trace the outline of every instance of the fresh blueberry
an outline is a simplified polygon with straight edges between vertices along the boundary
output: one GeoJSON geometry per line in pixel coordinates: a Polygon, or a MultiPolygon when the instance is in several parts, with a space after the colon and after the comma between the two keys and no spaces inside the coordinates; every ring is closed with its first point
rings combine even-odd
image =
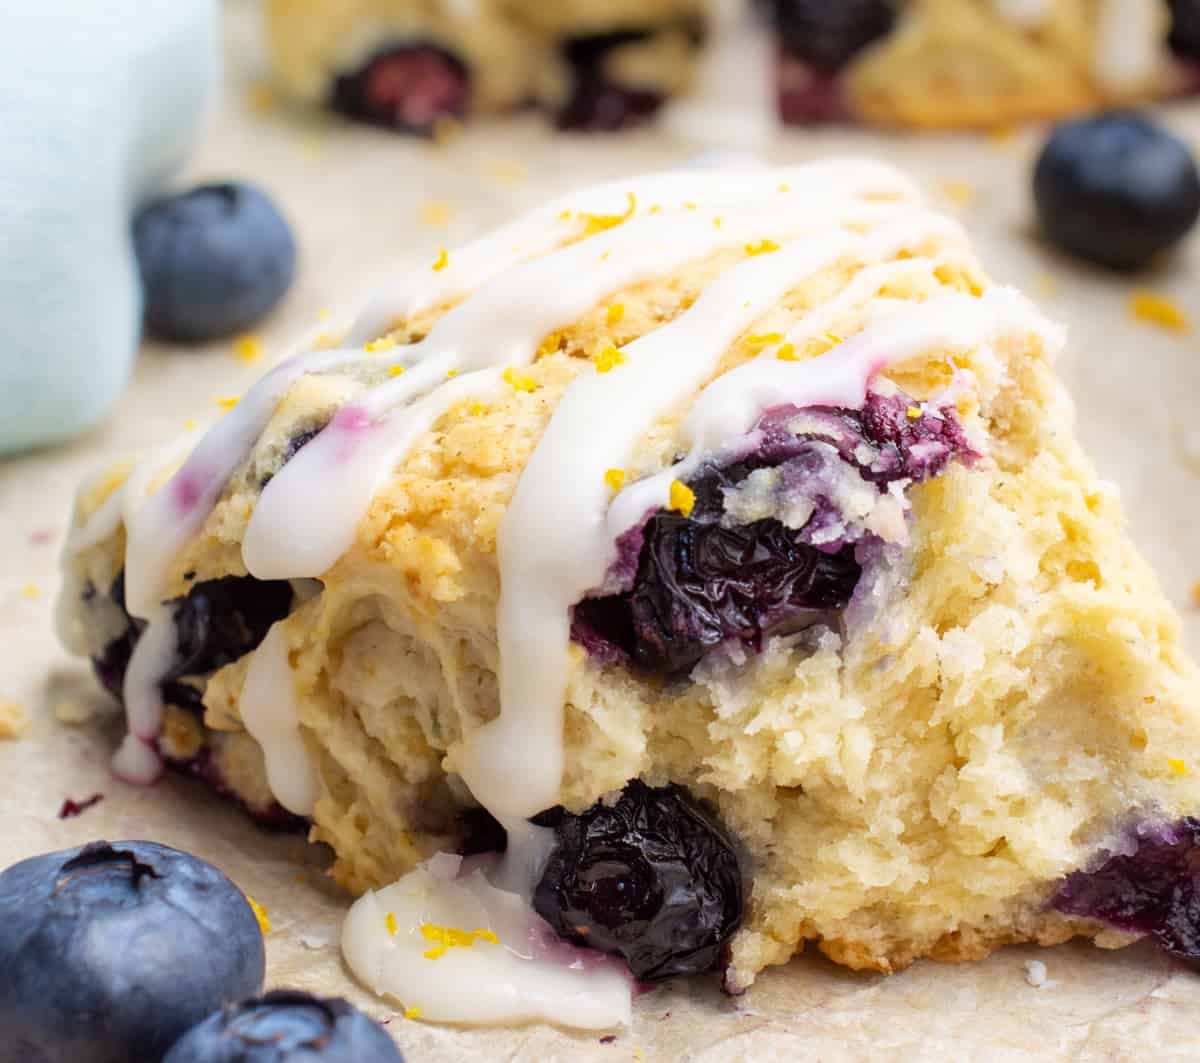
{"type": "Polygon", "coordinates": [[[1190,60],[1200,61],[1200,0],[1169,0],[1171,19],[1171,27],[1169,43],[1176,54],[1190,60]]]}
{"type": "Polygon", "coordinates": [[[393,1041],[380,1026],[341,998],[317,998],[301,991],[273,991],[261,997],[223,1008],[189,1031],[170,1049],[162,1063],[368,1063],[403,1063],[403,1057],[393,1041]]]}
{"type": "Polygon", "coordinates": [[[423,135],[431,135],[438,120],[449,117],[462,118],[468,109],[470,93],[469,72],[463,61],[442,47],[429,42],[415,42],[388,47],[376,53],[359,70],[336,77],[332,86],[330,107],[346,116],[372,124],[423,135]]]}
{"type": "Polygon", "coordinates": [[[602,801],[576,816],[557,809],[538,817],[538,822],[555,828],[558,840],[534,893],[534,907],[562,938],[625,958],[635,978],[648,983],[707,971],[719,964],[723,947],[739,926],[743,915],[742,873],[732,840],[715,816],[679,786],[651,788],[636,779],[627,785],[615,805],[602,801]]]}
{"type": "Polygon", "coordinates": [[[134,219],[133,237],[145,295],[144,319],[148,333],[168,341],[199,342],[227,337],[250,328],[276,306],[292,283],[297,251],[290,228],[276,206],[262,191],[241,182],[205,185],[149,204],[134,219]]]}
{"type": "Polygon", "coordinates": [[[618,540],[618,558],[610,581],[627,588],[615,594],[585,598],[574,608],[572,633],[575,640],[600,659],[625,659],[642,670],[670,676],[685,673],[711,649],[731,640],[756,653],[769,634],[829,620],[849,603],[861,573],[855,540],[835,531],[842,520],[837,484],[850,472],[883,490],[896,481],[918,482],[936,475],[953,459],[971,460],[974,455],[955,415],[948,409],[935,416],[909,417],[913,404],[906,395],[872,392],[861,410],[816,408],[804,411],[811,430],[796,435],[787,427],[798,411],[780,408],[759,423],[757,451],[732,465],[706,467],[689,484],[696,502],[689,515],[662,510],[618,540]],[[789,497],[802,497],[813,507],[804,526],[792,529],[772,518],[732,524],[725,515],[725,493],[762,468],[779,468],[789,497]]]}
{"type": "Polygon", "coordinates": [[[1095,867],[1068,875],[1051,901],[1059,911],[1100,920],[1126,931],[1151,935],[1165,951],[1200,967],[1200,819],[1189,817],[1173,823],[1141,823],[1134,827],[1117,847],[1119,853],[1102,858],[1095,867]]]}
{"type": "Polygon", "coordinates": [[[1042,230],[1053,243],[1076,256],[1113,268],[1131,269],[1146,265],[1153,257],[1182,240],[1200,215],[1200,178],[1195,161],[1183,143],[1141,115],[1129,112],[1113,112],[1063,124],[1053,132],[1036,165],[1033,190],[1042,230]]]}
{"type": "Polygon", "coordinates": [[[891,0],[764,0],[785,52],[826,74],[836,72],[866,46],[891,31],[896,21],[896,4],[891,0]]]}
{"type": "Polygon", "coordinates": [[[187,854],[149,841],[102,842],[27,859],[0,873],[0,1021],[5,1059],[50,1063],[157,1063],[179,1036],[217,1008],[260,991],[265,963],[263,940],[255,914],[239,889],[215,867],[187,854]]]}

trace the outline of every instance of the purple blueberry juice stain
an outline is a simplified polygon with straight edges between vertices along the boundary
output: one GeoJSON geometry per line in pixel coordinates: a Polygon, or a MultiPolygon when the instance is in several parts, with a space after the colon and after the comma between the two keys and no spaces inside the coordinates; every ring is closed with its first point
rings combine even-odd
{"type": "Polygon", "coordinates": [[[724,645],[758,653],[768,636],[835,621],[852,600],[870,544],[882,540],[846,515],[843,505],[848,486],[883,499],[894,485],[907,486],[936,476],[953,460],[970,463],[976,456],[951,408],[919,410],[906,395],[870,392],[859,410],[841,407],[779,408],[765,412],[736,460],[726,465],[704,465],[688,483],[696,498],[691,514],[660,510],[621,537],[603,587],[574,607],[571,636],[599,661],[625,661],[638,670],[669,676],[685,675],[708,652],[724,645]],[[773,507],[791,512],[787,526],[773,515],[741,522],[726,507],[756,472],[773,476],[773,507]]]}
{"type": "Polygon", "coordinates": [[[422,135],[431,135],[439,119],[450,117],[462,118],[468,110],[470,98],[470,78],[467,66],[458,56],[433,42],[415,41],[395,45],[377,52],[360,69],[337,77],[333,84],[330,102],[333,109],[349,117],[372,124],[422,135]]]}
{"type": "Polygon", "coordinates": [[[89,797],[79,801],[69,798],[65,798],[57,814],[58,820],[64,820],[78,816],[100,803],[104,799],[104,795],[100,793],[94,793],[89,797]]]}
{"type": "Polygon", "coordinates": [[[1143,821],[1127,831],[1114,848],[1089,869],[1074,872],[1065,878],[1051,900],[1051,906],[1064,913],[1095,919],[1127,932],[1151,936],[1166,952],[1193,965],[1200,965],[1200,818],[1188,817],[1172,822],[1143,821]]]}

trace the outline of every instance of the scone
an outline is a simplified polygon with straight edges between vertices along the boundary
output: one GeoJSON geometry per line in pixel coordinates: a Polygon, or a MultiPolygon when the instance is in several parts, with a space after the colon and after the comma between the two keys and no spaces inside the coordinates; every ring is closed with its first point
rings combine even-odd
{"type": "Polygon", "coordinates": [[[1200,86],[1196,64],[1200,57],[1200,5],[1194,0],[847,0],[837,4],[814,0],[764,0],[779,38],[779,96],[782,118],[793,123],[848,117],[875,124],[922,127],[987,127],[1033,117],[1048,117],[1179,93],[1200,86]]]}
{"type": "Polygon", "coordinates": [[[272,64],[278,81],[291,95],[309,103],[322,103],[354,118],[415,132],[431,132],[440,119],[509,110],[530,102],[547,109],[562,129],[617,129],[651,116],[666,98],[686,86],[703,31],[703,0],[555,0],[483,0],[465,5],[457,0],[268,0],[267,21],[272,64]]]}
{"type": "Polygon", "coordinates": [[[419,269],[367,306],[338,347],[281,362],[205,435],[90,480],[81,493],[65,563],[62,635],[125,700],[130,732],[115,761],[126,777],[150,781],[166,760],[202,758],[251,809],[301,815],[336,854],[335,878],[362,899],[347,927],[347,957],[362,979],[439,1019],[558,1017],[598,1026],[628,1012],[628,984],[602,964],[607,1005],[584,1015],[572,987],[528,989],[529,967],[579,955],[555,938],[620,957],[641,982],[718,967],[733,992],[812,942],[841,965],[893,972],[921,957],[969,961],[1009,942],[1057,943],[1079,934],[1113,946],[1150,933],[1179,955],[1200,956],[1190,864],[1199,835],[1200,677],[1180,646],[1179,622],[1125,532],[1117,498],[1079,451],[1069,402],[1051,368],[1064,334],[1019,293],[988,281],[962,232],[887,165],[833,160],[783,170],[679,171],[579,191],[419,269]]]}

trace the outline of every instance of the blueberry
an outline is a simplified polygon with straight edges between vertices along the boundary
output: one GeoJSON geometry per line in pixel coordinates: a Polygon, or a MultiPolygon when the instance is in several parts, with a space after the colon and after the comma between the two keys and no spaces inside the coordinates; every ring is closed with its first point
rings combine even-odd
{"type": "Polygon", "coordinates": [[[445,49],[431,42],[413,42],[387,47],[377,52],[359,70],[336,77],[331,88],[330,107],[346,116],[372,124],[423,135],[431,135],[438,120],[447,117],[462,118],[468,109],[470,90],[468,69],[462,60],[445,49]]]}
{"type": "Polygon", "coordinates": [[[619,540],[616,581],[629,587],[619,593],[585,598],[574,609],[572,634],[577,641],[599,658],[625,659],[644,671],[666,675],[684,674],[712,648],[732,640],[756,653],[770,633],[828,621],[849,603],[861,573],[854,539],[813,533],[842,523],[835,483],[850,470],[883,490],[896,481],[920,481],[936,475],[954,458],[968,460],[974,455],[956,417],[947,409],[938,416],[909,417],[913,402],[902,394],[885,396],[873,391],[861,410],[815,409],[806,411],[806,422],[820,431],[793,434],[787,426],[798,411],[778,410],[759,424],[759,450],[730,466],[707,466],[689,484],[696,498],[690,515],[662,510],[619,540]],[[725,520],[724,493],[761,468],[779,468],[790,491],[809,500],[813,513],[801,528],[789,528],[771,517],[745,524],[725,520]]]}
{"type": "Polygon", "coordinates": [[[651,36],[647,31],[627,30],[572,38],[563,45],[562,52],[571,73],[572,85],[570,95],[555,117],[556,126],[563,131],[590,132],[611,132],[634,126],[653,116],[666,100],[662,94],[645,88],[623,85],[612,78],[607,68],[607,61],[613,50],[627,44],[645,41],[651,36]]]}
{"type": "Polygon", "coordinates": [[[1173,823],[1140,823],[1132,829],[1117,847],[1120,854],[1104,856],[1094,867],[1068,875],[1051,900],[1054,907],[1066,913],[1092,918],[1131,932],[1151,935],[1165,951],[1200,967],[1200,819],[1189,817],[1173,823]]]}
{"type": "MultiPolygon", "coordinates": [[[[186,595],[172,600],[177,637],[175,660],[164,676],[163,693],[167,702],[203,712],[197,687],[177,681],[186,676],[205,676],[257,648],[273,623],[287,616],[294,596],[289,581],[262,581],[249,577],[224,577],[195,584],[186,595]]],[[[125,670],[144,623],[126,613],[124,595],[124,572],[120,572],[110,591],[110,599],[124,614],[127,629],[109,643],[93,662],[98,678],[113,695],[120,698],[125,670]]]]}
{"type": "Polygon", "coordinates": [[[1033,190],[1042,230],[1053,243],[1074,255],[1112,268],[1131,269],[1143,266],[1159,253],[1180,241],[1200,216],[1200,178],[1195,161],[1183,143],[1139,114],[1119,111],[1066,123],[1054,130],[1036,165],[1033,190]]]}
{"type": "Polygon", "coordinates": [[[290,228],[272,201],[262,191],[243,183],[209,184],[151,203],[140,211],[134,220],[133,235],[145,296],[144,321],[149,334],[169,341],[198,342],[227,337],[251,327],[277,305],[292,283],[297,251],[290,228]]]}
{"type": "Polygon", "coordinates": [[[623,957],[636,978],[647,983],[707,971],[719,964],[723,948],[741,923],[743,912],[742,874],[732,841],[716,817],[679,786],[652,788],[637,780],[628,783],[615,805],[602,801],[576,816],[558,809],[538,817],[538,822],[554,827],[558,839],[534,894],[534,907],[562,938],[623,957]]]}
{"type": "Polygon", "coordinates": [[[157,1063],[180,1035],[219,1006],[260,991],[265,965],[263,939],[254,912],[238,888],[216,868],[190,855],[150,842],[102,842],[27,859],[0,873],[0,1025],[8,1052],[3,1058],[52,1063],[157,1063]]]}
{"type": "Polygon", "coordinates": [[[892,31],[896,19],[896,4],[890,0],[765,0],[768,13],[786,52],[821,72],[834,74],[867,45],[892,31]]]}
{"type": "Polygon", "coordinates": [[[1171,19],[1171,27],[1169,42],[1175,53],[1184,58],[1200,61],[1200,0],[1169,0],[1171,19]]]}
{"type": "Polygon", "coordinates": [[[163,1063],[367,1063],[404,1063],[398,1047],[380,1026],[342,999],[315,997],[300,991],[273,991],[261,997],[223,1008],[187,1032],[167,1054],[163,1063]]]}

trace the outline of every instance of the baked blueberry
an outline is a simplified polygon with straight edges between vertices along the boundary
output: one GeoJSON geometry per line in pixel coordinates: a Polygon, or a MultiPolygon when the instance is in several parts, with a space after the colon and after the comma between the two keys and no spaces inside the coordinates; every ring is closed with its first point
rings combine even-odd
{"type": "Polygon", "coordinates": [[[275,204],[259,189],[244,183],[208,184],[149,204],[134,219],[133,236],[144,292],[144,320],[148,333],[168,341],[199,342],[227,337],[250,328],[272,310],[290,287],[295,270],[296,250],[291,230],[275,204]]]}
{"type": "Polygon", "coordinates": [[[1200,215],[1200,175],[1194,160],[1185,144],[1138,113],[1118,111],[1066,123],[1054,130],[1037,163],[1034,175],[1035,202],[1042,230],[1053,243],[1076,256],[1113,268],[1133,270],[1182,240],[1200,215]]]}
{"type": "Polygon", "coordinates": [[[222,1008],[185,1034],[167,1054],[163,1063],[366,1063],[403,1063],[403,1056],[383,1028],[344,1000],[336,998],[319,998],[300,991],[283,990],[222,1008]]]}
{"type": "MultiPolygon", "coordinates": [[[[249,577],[224,577],[195,584],[186,595],[173,600],[177,642],[175,659],[163,677],[163,695],[169,703],[202,711],[198,688],[179,681],[185,676],[204,676],[256,649],[273,623],[287,616],[294,596],[289,581],[262,581],[249,577]]],[[[98,678],[114,696],[120,697],[126,668],[144,624],[126,612],[123,570],[116,578],[108,596],[126,618],[126,631],[110,642],[93,662],[98,678]]]]}
{"type": "Polygon", "coordinates": [[[470,83],[468,71],[463,61],[442,47],[430,42],[414,42],[388,47],[375,53],[359,70],[336,77],[332,86],[330,104],[333,109],[349,117],[372,124],[424,135],[431,134],[438,120],[447,117],[462,118],[469,105],[470,83]]]}
{"type": "Polygon", "coordinates": [[[619,539],[614,581],[628,588],[617,593],[585,598],[574,608],[572,633],[576,641],[597,656],[624,659],[643,671],[671,676],[688,672],[707,652],[727,642],[757,653],[769,635],[829,621],[849,603],[861,574],[857,545],[863,539],[844,530],[840,486],[867,481],[882,492],[897,481],[918,482],[936,475],[953,459],[971,460],[974,455],[953,411],[943,410],[936,416],[909,416],[914,404],[906,395],[871,393],[862,409],[816,408],[803,411],[804,432],[794,432],[790,425],[800,411],[780,408],[758,424],[759,449],[740,461],[724,466],[706,466],[688,485],[695,499],[690,513],[662,510],[619,539]],[[791,504],[802,501],[808,514],[805,523],[790,528],[771,516],[741,524],[726,514],[728,494],[761,469],[775,469],[791,504]]]}
{"type": "Polygon", "coordinates": [[[765,4],[785,51],[825,74],[836,72],[868,44],[890,32],[896,22],[896,3],[887,0],[767,0],[765,4]]]}
{"type": "Polygon", "coordinates": [[[1068,875],[1053,899],[1054,906],[1064,912],[1096,919],[1127,931],[1151,935],[1166,952],[1200,966],[1200,819],[1189,817],[1173,823],[1142,823],[1133,828],[1117,847],[1120,851],[1104,858],[1093,868],[1068,875]]]}
{"type": "Polygon", "coordinates": [[[558,839],[534,893],[534,907],[562,938],[623,957],[635,977],[647,983],[707,971],[718,965],[724,945],[740,925],[743,912],[742,874],[732,840],[715,816],[680,786],[652,788],[634,779],[613,805],[602,801],[576,816],[559,809],[540,815],[537,822],[554,828],[558,839]]]}
{"type": "Polygon", "coordinates": [[[613,51],[622,46],[647,40],[650,35],[638,29],[572,38],[563,45],[562,52],[571,73],[571,93],[554,118],[556,126],[563,131],[588,132],[616,131],[640,124],[655,114],[666,100],[662,94],[646,88],[622,84],[611,75],[608,61],[613,51]]]}
{"type": "Polygon", "coordinates": [[[1200,61],[1200,0],[1169,0],[1171,19],[1171,28],[1169,38],[1170,46],[1177,55],[1192,60],[1200,61]]]}
{"type": "Polygon", "coordinates": [[[217,1008],[260,991],[265,961],[262,935],[254,913],[243,894],[223,873],[200,859],[156,843],[141,841],[100,843],[26,859],[0,874],[0,1021],[4,1046],[22,1051],[3,1058],[53,1063],[157,1063],[179,1036],[217,1008]]]}

